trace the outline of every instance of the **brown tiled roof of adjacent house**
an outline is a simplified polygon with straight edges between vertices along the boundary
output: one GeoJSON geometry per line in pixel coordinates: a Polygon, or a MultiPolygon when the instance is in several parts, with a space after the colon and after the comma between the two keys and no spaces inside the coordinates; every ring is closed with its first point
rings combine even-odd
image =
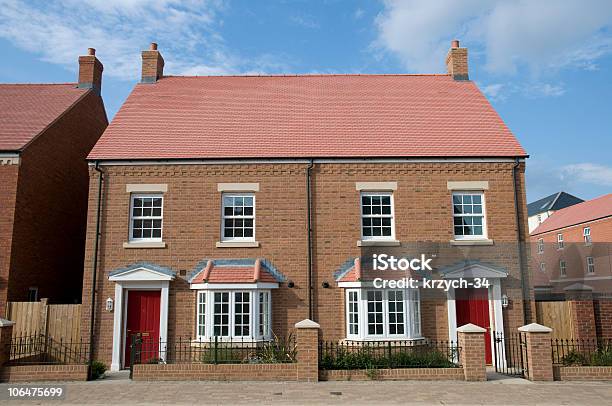
{"type": "Polygon", "coordinates": [[[89,89],[77,88],[75,83],[67,83],[65,84],[0,84],[0,150],[7,151],[14,151],[21,150],[39,134],[81,98],[89,89]]]}
{"type": "Polygon", "coordinates": [[[532,236],[567,227],[603,218],[612,216],[612,194],[607,194],[591,200],[581,203],[556,211],[531,233],[532,236]]]}
{"type": "Polygon", "coordinates": [[[440,157],[509,157],[526,156],[525,152],[488,101],[472,81],[454,80],[450,75],[295,75],[291,76],[242,76],[164,77],[155,83],[137,85],[90,154],[88,159],[167,159],[280,158],[440,157]]]}

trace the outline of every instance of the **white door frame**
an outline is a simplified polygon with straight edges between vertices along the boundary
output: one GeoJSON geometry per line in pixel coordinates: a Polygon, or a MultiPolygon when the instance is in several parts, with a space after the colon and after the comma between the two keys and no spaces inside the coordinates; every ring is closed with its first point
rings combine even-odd
{"type": "MultiPolygon", "coordinates": [[[[487,278],[490,284],[488,288],[489,315],[490,335],[493,365],[496,365],[494,331],[504,333],[504,322],[501,295],[501,279],[508,275],[502,271],[479,264],[470,264],[458,269],[443,274],[443,278],[448,279],[453,279],[462,278],[466,279],[481,278],[487,278]]],[[[447,293],[447,312],[449,336],[450,341],[457,342],[457,324],[456,311],[455,290],[451,287],[447,293]]],[[[505,363],[505,352],[503,348],[499,358],[505,363]]]]}
{"type": "Polygon", "coordinates": [[[127,320],[127,292],[130,290],[160,290],[160,325],[159,332],[161,345],[159,349],[159,359],[165,359],[166,352],[168,319],[169,291],[169,282],[174,279],[174,275],[170,275],[142,267],[141,267],[110,276],[108,280],[115,281],[114,316],[113,339],[111,371],[119,371],[125,364],[123,357],[125,353],[125,327],[127,320]]]}

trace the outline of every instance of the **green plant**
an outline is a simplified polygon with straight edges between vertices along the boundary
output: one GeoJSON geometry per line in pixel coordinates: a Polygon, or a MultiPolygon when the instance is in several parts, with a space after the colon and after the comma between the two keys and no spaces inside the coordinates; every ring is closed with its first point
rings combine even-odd
{"type": "Polygon", "coordinates": [[[371,363],[366,369],[366,376],[372,380],[376,380],[379,378],[380,374],[380,370],[373,365],[371,363]]]}
{"type": "Polygon", "coordinates": [[[446,368],[457,367],[451,360],[453,357],[441,351],[430,348],[397,352],[392,351],[387,348],[381,349],[364,346],[363,348],[352,348],[350,349],[339,347],[332,351],[324,353],[320,361],[320,365],[321,369],[340,369],[344,370],[361,369],[367,370],[385,368],[446,368]]]}
{"type": "Polygon", "coordinates": [[[284,338],[279,338],[274,332],[272,341],[264,344],[263,348],[257,351],[257,355],[256,359],[262,363],[287,363],[296,362],[297,358],[297,347],[292,333],[284,338]]]}
{"type": "Polygon", "coordinates": [[[93,361],[91,365],[91,375],[92,379],[97,379],[104,375],[104,374],[107,369],[107,367],[103,362],[99,361],[93,361]]]}
{"type": "Polygon", "coordinates": [[[597,351],[591,355],[591,361],[590,365],[595,366],[612,366],[612,346],[608,346],[597,351]]]}
{"type": "Polygon", "coordinates": [[[566,355],[561,359],[561,363],[565,366],[577,366],[588,365],[589,361],[587,357],[583,354],[577,351],[573,350],[566,355]]]}

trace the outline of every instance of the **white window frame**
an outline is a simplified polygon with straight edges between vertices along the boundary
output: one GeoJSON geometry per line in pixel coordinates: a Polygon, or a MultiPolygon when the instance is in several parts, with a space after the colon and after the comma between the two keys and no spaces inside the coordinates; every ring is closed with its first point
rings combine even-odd
{"type": "Polygon", "coordinates": [[[133,193],[130,195],[129,216],[129,236],[128,241],[133,242],[162,242],[163,238],[164,220],[163,222],[164,210],[164,197],[162,193],[133,193]],[[161,216],[133,216],[134,200],[140,198],[161,198],[161,216]],[[133,235],[133,226],[135,220],[160,220],[161,224],[160,237],[134,238],[133,235]]]}
{"type": "Polygon", "coordinates": [[[456,190],[451,193],[451,201],[452,225],[452,229],[454,240],[484,240],[488,239],[488,235],[486,213],[486,206],[485,195],[484,191],[480,190],[456,190]],[[454,219],[457,217],[476,217],[474,213],[468,214],[458,214],[454,213],[454,201],[453,197],[458,195],[479,195],[481,198],[482,214],[481,212],[482,220],[482,235],[456,235],[455,230],[454,219]]]}
{"type": "Polygon", "coordinates": [[[221,196],[221,242],[252,242],[256,241],[256,198],[255,193],[243,192],[234,192],[228,193],[224,192],[221,196]],[[247,197],[253,199],[253,214],[249,216],[244,215],[236,216],[225,216],[225,208],[224,201],[225,197],[247,197]],[[252,219],[253,223],[253,235],[250,237],[225,237],[225,219],[252,219]]]}
{"type": "Polygon", "coordinates": [[[563,235],[562,233],[558,233],[557,236],[557,246],[558,250],[560,250],[564,249],[564,240],[563,235]]]}
{"type": "Polygon", "coordinates": [[[262,341],[271,339],[272,313],[272,298],[271,291],[267,289],[225,289],[221,290],[213,289],[207,290],[198,290],[196,297],[196,316],[195,329],[197,341],[208,341],[214,338],[214,293],[229,293],[229,313],[228,336],[218,336],[220,341],[238,340],[247,342],[252,341],[262,341]],[[249,293],[249,330],[250,334],[247,336],[239,336],[235,335],[235,317],[236,313],[235,304],[236,302],[235,293],[249,293]],[[260,311],[260,303],[259,301],[260,293],[266,293],[268,299],[266,311],[267,331],[263,335],[259,333],[260,311]],[[205,311],[203,316],[201,313],[201,307],[200,305],[202,296],[205,298],[205,311]],[[204,320],[204,334],[201,334],[201,321],[204,320]]]}
{"type": "Polygon", "coordinates": [[[584,227],[583,230],[583,236],[585,244],[586,245],[590,245],[592,244],[591,229],[590,227],[584,227]]]}
{"type": "Polygon", "coordinates": [[[537,218],[538,224],[541,224],[542,222],[542,218],[541,214],[537,214],[537,218]]]}
{"type": "Polygon", "coordinates": [[[540,271],[542,272],[546,272],[546,264],[545,262],[541,262],[540,265],[540,271]]]}
{"type": "Polygon", "coordinates": [[[394,210],[395,212],[394,196],[392,191],[361,191],[359,196],[360,218],[360,223],[359,223],[361,239],[363,241],[395,241],[395,217],[394,210]],[[390,196],[390,201],[391,211],[390,215],[382,215],[384,214],[376,215],[363,215],[363,196],[390,196]],[[387,218],[391,218],[391,236],[364,236],[363,229],[363,218],[387,218]]]}
{"type": "Polygon", "coordinates": [[[595,274],[595,270],[594,257],[590,256],[587,256],[586,258],[587,270],[587,274],[591,275],[595,274]]]}
{"type": "Polygon", "coordinates": [[[346,335],[347,339],[357,341],[394,340],[410,340],[422,338],[421,331],[421,320],[420,291],[417,289],[385,289],[363,288],[346,289],[345,296],[345,321],[346,335]],[[368,306],[367,291],[382,291],[383,320],[383,334],[369,334],[368,329],[368,306]],[[389,317],[389,291],[402,291],[403,297],[403,314],[404,334],[390,334],[389,317]],[[351,333],[350,324],[350,315],[349,300],[351,294],[357,294],[357,334],[351,333]]]}
{"type": "Polygon", "coordinates": [[[566,261],[560,259],[559,264],[560,277],[565,277],[567,274],[567,270],[566,261]]]}
{"type": "Polygon", "coordinates": [[[539,238],[537,241],[537,250],[538,254],[543,254],[544,252],[544,242],[543,238],[539,238]]]}

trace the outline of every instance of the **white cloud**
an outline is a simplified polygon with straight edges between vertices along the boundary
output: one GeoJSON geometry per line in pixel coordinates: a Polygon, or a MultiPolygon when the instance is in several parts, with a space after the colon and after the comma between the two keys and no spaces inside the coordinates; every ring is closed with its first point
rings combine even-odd
{"type": "Polygon", "coordinates": [[[122,79],[136,79],[140,73],[140,50],[147,49],[149,42],[156,41],[166,61],[165,72],[169,74],[232,74],[255,70],[259,71],[273,65],[256,57],[246,61],[229,50],[219,32],[221,21],[219,15],[226,7],[223,1],[217,0],[74,0],[46,1],[0,0],[0,37],[7,39],[20,48],[38,55],[41,60],[62,65],[71,70],[76,70],[76,56],[85,52],[88,47],[94,47],[105,68],[105,74],[122,79]]]}
{"type": "Polygon", "coordinates": [[[353,16],[354,18],[358,20],[360,19],[365,15],[365,11],[361,8],[357,8],[354,13],[353,16]]]}
{"type": "Polygon", "coordinates": [[[521,66],[527,66],[534,72],[571,65],[586,68],[594,68],[596,60],[604,54],[612,52],[612,3],[608,0],[539,0],[466,0],[459,2],[451,0],[384,0],[384,9],[376,20],[378,31],[377,46],[398,56],[407,68],[421,72],[443,71],[444,57],[452,38],[461,38],[474,51],[484,53],[487,69],[494,73],[512,74],[521,66]]]}
{"type": "Polygon", "coordinates": [[[610,167],[603,165],[591,163],[582,163],[578,164],[567,165],[561,168],[561,180],[571,183],[587,183],[607,187],[612,187],[612,167],[610,167]]]}
{"type": "Polygon", "coordinates": [[[479,85],[482,92],[492,100],[501,100],[505,99],[505,94],[501,92],[504,89],[505,85],[501,83],[492,83],[494,84],[483,85],[479,85]]]}
{"type": "Polygon", "coordinates": [[[310,29],[316,29],[320,28],[320,24],[317,22],[315,18],[309,15],[304,14],[300,14],[298,15],[294,15],[290,17],[290,21],[297,25],[310,29]]]}

